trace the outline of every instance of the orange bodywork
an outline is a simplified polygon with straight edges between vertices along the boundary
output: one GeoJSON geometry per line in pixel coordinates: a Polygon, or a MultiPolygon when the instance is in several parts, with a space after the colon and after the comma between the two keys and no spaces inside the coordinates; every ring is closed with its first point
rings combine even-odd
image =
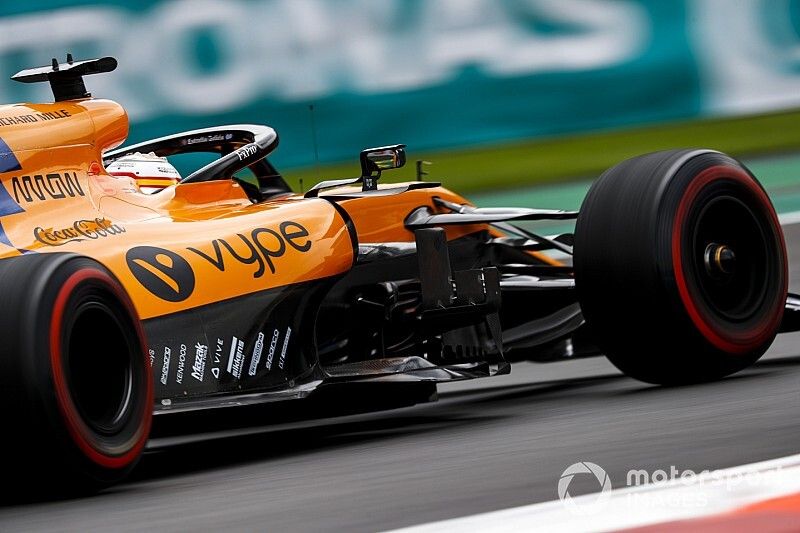
{"type": "MultiPolygon", "coordinates": [[[[415,209],[421,206],[427,206],[436,212],[447,212],[437,208],[431,199],[435,197],[455,203],[473,205],[464,198],[442,187],[412,190],[397,196],[377,196],[373,198],[361,198],[342,201],[341,204],[349,213],[357,231],[359,243],[404,242],[414,242],[414,233],[405,227],[404,218],[415,209]]],[[[453,240],[480,231],[489,231],[492,236],[504,236],[502,232],[485,224],[457,225],[444,227],[448,240],[453,240]]],[[[526,252],[543,263],[557,266],[563,264],[545,254],[535,252],[526,252]]],[[[356,191],[361,189],[344,188],[331,191],[327,194],[339,194],[345,191],[356,191]]],[[[402,183],[391,185],[395,187],[407,184],[402,183]]]]}
{"type": "MultiPolygon", "coordinates": [[[[88,99],[50,104],[0,106],[0,139],[7,147],[0,178],[4,190],[0,190],[0,259],[25,253],[75,252],[98,260],[118,278],[132,298],[141,319],[149,319],[263,290],[342,274],[352,266],[357,243],[414,241],[414,234],[403,226],[404,217],[419,205],[433,207],[434,195],[458,203],[466,200],[440,187],[411,191],[400,195],[346,200],[339,203],[352,218],[358,242],[354,240],[341,213],[325,198],[308,199],[292,194],[254,204],[233,179],[177,185],[152,196],[140,193],[128,179],[109,176],[102,165],[102,153],[121,144],[128,134],[128,120],[124,109],[113,101],[88,99]],[[131,271],[137,265],[156,277],[166,299],[145,288],[131,271]],[[194,275],[191,288],[181,287],[168,273],[185,259],[194,275]],[[177,258],[162,254],[138,259],[131,248],[153,247],[174,252],[177,258]]],[[[446,228],[450,240],[487,227],[483,226],[458,226],[446,228]]]]}
{"type": "MultiPolygon", "coordinates": [[[[94,258],[111,270],[130,294],[142,320],[262,290],[334,275],[348,270],[354,261],[353,245],[342,216],[325,199],[307,200],[293,196],[253,205],[240,186],[231,180],[179,185],[149,197],[131,188],[129,180],[108,176],[102,166],[102,153],[120,144],[127,136],[128,122],[124,109],[113,101],[87,100],[78,102],[37,105],[17,105],[0,108],[0,137],[19,162],[20,169],[0,174],[7,196],[3,202],[6,214],[1,219],[5,238],[0,246],[0,259],[28,252],[74,252],[94,258]],[[125,256],[127,251],[138,244],[172,250],[189,263],[194,274],[194,288],[186,299],[168,302],[146,290],[132,274],[125,256]],[[247,259],[236,261],[232,253],[247,259]]],[[[169,256],[156,258],[166,268],[171,268],[169,256]]],[[[160,276],[166,285],[175,284],[168,276],[160,276]]]]}

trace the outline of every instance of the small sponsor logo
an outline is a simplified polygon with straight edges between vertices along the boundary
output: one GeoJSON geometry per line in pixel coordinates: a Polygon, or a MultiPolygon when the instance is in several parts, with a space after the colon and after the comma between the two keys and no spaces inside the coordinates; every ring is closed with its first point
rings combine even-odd
{"type": "Polygon", "coordinates": [[[256,144],[249,144],[235,151],[240,161],[242,161],[254,155],[258,152],[258,148],[256,144]]]}
{"type": "Polygon", "coordinates": [[[263,349],[265,336],[264,336],[263,332],[259,332],[254,348],[253,354],[248,373],[251,376],[255,376],[257,371],[258,364],[259,364],[263,349]]]}
{"type": "Polygon", "coordinates": [[[218,338],[216,342],[216,346],[215,351],[213,358],[213,362],[212,373],[215,379],[219,379],[220,375],[220,367],[222,359],[224,352],[224,342],[222,338],[218,338]]]}
{"type": "Polygon", "coordinates": [[[272,368],[273,361],[280,334],[278,330],[279,329],[275,329],[271,339],[266,363],[266,367],[268,371],[272,368]]]}
{"type": "Polygon", "coordinates": [[[155,360],[155,350],[151,349],[148,349],[149,359],[151,369],[152,368],[154,364],[155,360]]]}
{"type": "Polygon", "coordinates": [[[123,227],[104,218],[96,218],[92,220],[87,219],[75,221],[71,227],[60,229],[38,227],[34,229],[34,236],[37,241],[48,246],[61,246],[71,242],[76,242],[88,240],[93,240],[121,234],[127,232],[123,227]]]}
{"type": "Polygon", "coordinates": [[[243,369],[244,363],[244,355],[243,353],[244,345],[243,341],[234,336],[232,338],[231,345],[227,367],[227,371],[232,375],[240,380],[243,369]]]}
{"type": "Polygon", "coordinates": [[[163,385],[167,385],[169,369],[170,362],[171,356],[171,349],[168,347],[164,347],[163,362],[161,372],[160,381],[163,385]]]}
{"type": "Polygon", "coordinates": [[[64,109],[61,109],[56,111],[15,115],[14,116],[0,117],[0,126],[10,126],[26,124],[30,124],[49,121],[54,119],[67,118],[73,115],[68,110],[64,109]]]}
{"type": "Polygon", "coordinates": [[[192,138],[187,139],[181,144],[190,145],[227,140],[232,139],[232,134],[210,134],[192,138]]]}
{"type": "Polygon", "coordinates": [[[133,275],[143,287],[157,297],[170,302],[180,302],[185,300],[193,293],[195,286],[195,275],[188,261],[173,251],[150,246],[141,246],[129,249],[126,255],[126,260],[128,267],[133,275]]]}
{"type": "Polygon", "coordinates": [[[195,359],[192,368],[192,377],[201,382],[203,381],[207,357],[208,347],[203,344],[197,343],[195,346],[195,359]]]}
{"type": "Polygon", "coordinates": [[[84,196],[86,195],[75,172],[62,174],[54,173],[43,175],[12,177],[11,182],[12,191],[16,202],[32,203],[40,201],[64,199],[69,197],[84,196]]]}
{"type": "Polygon", "coordinates": [[[24,114],[22,115],[11,116],[5,117],[0,117],[0,126],[5,126],[27,124],[39,122],[35,114],[24,114]]]}
{"type": "Polygon", "coordinates": [[[279,360],[279,365],[278,365],[280,369],[284,369],[286,356],[287,355],[288,345],[292,331],[291,327],[287,327],[286,335],[283,344],[279,360]]]}
{"type": "Polygon", "coordinates": [[[186,360],[187,348],[185,344],[181,344],[179,352],[179,358],[177,368],[176,377],[176,381],[178,384],[182,384],[183,379],[186,360]]]}
{"type": "Polygon", "coordinates": [[[157,171],[167,174],[173,174],[178,175],[177,171],[173,168],[171,168],[163,166],[157,166],[157,171]]]}

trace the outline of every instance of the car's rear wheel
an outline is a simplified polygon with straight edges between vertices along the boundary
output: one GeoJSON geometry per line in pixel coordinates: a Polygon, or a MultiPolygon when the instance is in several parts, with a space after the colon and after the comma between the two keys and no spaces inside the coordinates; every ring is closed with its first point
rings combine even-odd
{"type": "Polygon", "coordinates": [[[716,379],[751,365],[766,351],[779,329],[787,293],[787,259],[781,227],[771,203],[760,184],[743,165],[723,154],[706,150],[676,150],[645,155],[623,162],[604,173],[593,185],[583,203],[576,226],[574,263],[577,291],[584,316],[602,350],[616,366],[631,376],[651,383],[674,384],[716,379]]]}
{"type": "Polygon", "coordinates": [[[70,254],[32,254],[0,261],[0,293],[4,305],[0,309],[0,334],[4,337],[0,349],[0,379],[8,432],[2,443],[4,458],[15,457],[10,470],[20,486],[38,490],[93,490],[120,480],[131,470],[139,458],[149,434],[153,405],[153,386],[142,328],[131,301],[118,281],[100,264],[90,259],[70,254]]]}

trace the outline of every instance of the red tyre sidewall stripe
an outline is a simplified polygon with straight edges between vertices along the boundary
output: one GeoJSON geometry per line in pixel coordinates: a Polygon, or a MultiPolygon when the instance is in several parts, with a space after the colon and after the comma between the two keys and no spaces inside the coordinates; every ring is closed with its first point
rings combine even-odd
{"type": "Polygon", "coordinates": [[[140,428],[134,446],[124,454],[117,456],[105,454],[92,445],[90,435],[91,431],[81,418],[69,392],[63,368],[61,338],[63,317],[68,300],[77,285],[88,280],[99,281],[115,294],[119,300],[127,309],[135,325],[137,335],[142,346],[142,353],[145,369],[149,368],[149,359],[145,351],[145,342],[142,328],[129,297],[119,288],[114,280],[102,270],[84,269],[72,274],[61,287],[55,300],[50,327],[50,353],[52,374],[58,407],[70,435],[74,442],[87,458],[102,467],[116,469],[123,468],[133,463],[141,453],[146,443],[152,421],[153,383],[149,376],[145,376],[146,396],[144,404],[144,422],[140,428]]]}
{"type": "MultiPolygon", "coordinates": [[[[734,181],[744,186],[757,197],[768,212],[779,238],[781,249],[786,250],[780,223],[767,195],[744,170],[729,166],[717,165],[704,170],[693,179],[680,201],[673,224],[671,248],[676,284],[682,302],[691,320],[706,340],[719,349],[729,353],[742,354],[756,349],[764,343],[778,326],[782,316],[782,304],[767,320],[760,323],[750,331],[744,333],[741,338],[735,338],[715,328],[712,322],[706,319],[694,301],[685,278],[681,254],[683,226],[693,201],[705,186],[718,179],[726,179],[734,181]]],[[[788,267],[784,256],[783,266],[784,278],[782,289],[784,293],[788,290],[788,267]]]]}

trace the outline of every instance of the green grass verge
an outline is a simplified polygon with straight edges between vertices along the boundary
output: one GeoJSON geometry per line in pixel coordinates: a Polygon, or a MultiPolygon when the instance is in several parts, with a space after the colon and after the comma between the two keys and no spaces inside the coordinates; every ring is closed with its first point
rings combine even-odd
{"type": "MultiPolygon", "coordinates": [[[[748,156],[797,150],[800,146],[800,110],[782,113],[734,118],[709,119],[613,130],[563,137],[427,153],[408,151],[409,162],[405,168],[385,173],[385,181],[400,181],[415,178],[414,160],[421,159],[434,163],[426,168],[432,181],[443,181],[450,188],[463,192],[497,189],[556,182],[560,180],[596,176],[607,168],[629,157],[658,150],[686,147],[706,147],[723,151],[735,156],[748,156]]],[[[353,154],[353,162],[321,166],[319,174],[325,179],[355,176],[359,173],[357,154],[353,154]]],[[[312,167],[284,171],[287,179],[297,191],[302,178],[305,190],[318,181],[318,171],[312,167]]]]}

